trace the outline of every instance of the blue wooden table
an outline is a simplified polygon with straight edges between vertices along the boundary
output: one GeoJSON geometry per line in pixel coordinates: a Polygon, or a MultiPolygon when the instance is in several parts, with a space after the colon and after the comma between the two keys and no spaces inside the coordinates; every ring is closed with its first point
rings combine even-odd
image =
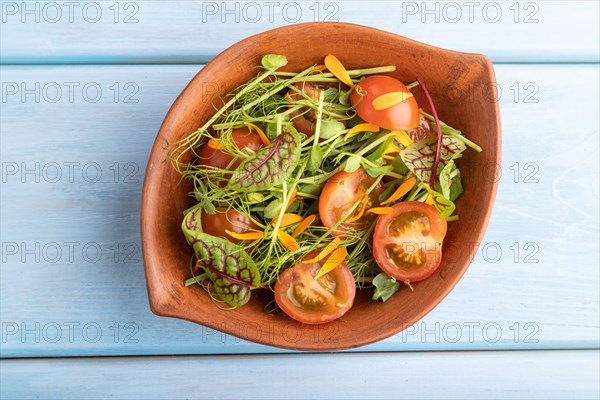
{"type": "Polygon", "coordinates": [[[1,344],[1,398],[547,398],[599,398],[599,108],[599,3],[595,1],[449,2],[334,1],[288,2],[137,1],[1,2],[1,344]],[[291,23],[328,20],[366,24],[441,47],[487,54],[494,62],[499,85],[503,132],[503,164],[496,174],[501,183],[489,229],[467,273],[452,293],[429,316],[400,334],[373,345],[343,353],[309,354],[285,351],[248,342],[189,322],[154,316],[149,310],[140,248],[139,215],[141,189],[146,160],[160,123],[176,96],[205,63],[229,45],[251,34],[291,23]]]}

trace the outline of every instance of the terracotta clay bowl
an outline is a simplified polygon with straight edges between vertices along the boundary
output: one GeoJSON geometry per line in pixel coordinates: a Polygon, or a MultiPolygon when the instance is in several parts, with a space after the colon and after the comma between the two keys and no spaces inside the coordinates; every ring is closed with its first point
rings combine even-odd
{"type": "MultiPolygon", "coordinates": [[[[157,315],[184,319],[255,342],[284,348],[304,350],[331,350],[357,347],[381,340],[411,326],[435,307],[454,287],[467,269],[486,228],[492,208],[497,186],[496,172],[500,164],[501,133],[495,78],[491,62],[484,55],[461,53],[437,48],[376,29],[343,23],[308,23],[288,26],[259,34],[241,41],[226,50],[207,65],[196,75],[171,107],[160,129],[150,155],[143,190],[141,225],[144,261],[151,309],[157,315]],[[464,193],[456,203],[460,220],[449,224],[442,263],[438,271],[425,281],[414,283],[414,293],[405,288],[384,303],[370,300],[371,290],[359,291],[353,307],[345,316],[331,323],[317,326],[301,324],[290,318],[265,312],[265,307],[272,299],[272,293],[255,290],[249,303],[237,309],[228,311],[217,308],[203,289],[197,286],[186,288],[183,283],[190,273],[189,266],[192,252],[181,231],[182,212],[194,203],[188,195],[191,186],[180,182],[180,178],[169,162],[165,162],[164,142],[174,143],[194,131],[206,121],[213,111],[211,101],[215,95],[224,94],[256,75],[262,55],[271,53],[284,54],[289,62],[284,70],[299,71],[310,65],[322,63],[325,54],[334,54],[350,69],[395,64],[398,71],[388,74],[406,82],[412,82],[418,74],[427,85],[441,119],[460,130],[485,149],[481,154],[468,149],[458,163],[463,176],[464,193]]],[[[428,112],[425,100],[417,95],[418,103],[428,112]]]]}

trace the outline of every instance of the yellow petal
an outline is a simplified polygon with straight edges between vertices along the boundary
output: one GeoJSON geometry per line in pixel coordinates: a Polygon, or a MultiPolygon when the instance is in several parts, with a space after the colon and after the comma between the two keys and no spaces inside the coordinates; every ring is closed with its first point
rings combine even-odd
{"type": "MultiPolygon", "coordinates": [[[[304,219],[302,216],[295,214],[291,213],[287,213],[282,216],[280,224],[280,227],[284,227],[300,222],[304,219]]],[[[279,220],[279,216],[272,219],[272,225],[274,226],[276,225],[278,220],[279,220]]]]}
{"type": "Polygon", "coordinates": [[[308,228],[316,219],[316,215],[313,214],[306,217],[294,230],[292,234],[292,237],[296,237],[298,236],[308,228]]]}
{"type": "Polygon", "coordinates": [[[335,238],[315,257],[310,259],[304,260],[301,261],[304,263],[311,263],[318,262],[325,258],[326,256],[330,254],[340,245],[341,241],[339,238],[335,238]]]}
{"type": "Polygon", "coordinates": [[[409,98],[413,96],[411,92],[390,92],[379,96],[372,101],[372,105],[375,110],[382,110],[390,108],[405,101],[409,98]]]}
{"type": "Polygon", "coordinates": [[[425,203],[433,206],[435,203],[433,196],[430,193],[426,199],[425,203]]]}
{"type": "Polygon", "coordinates": [[[264,146],[270,145],[270,141],[264,132],[257,126],[249,122],[246,122],[245,125],[252,130],[256,131],[260,138],[264,146]]]}
{"type": "Polygon", "coordinates": [[[346,133],[345,138],[346,139],[347,139],[361,132],[378,132],[380,129],[380,127],[374,124],[366,123],[360,123],[362,124],[358,124],[352,128],[346,133]]]}
{"type": "Polygon", "coordinates": [[[284,231],[280,230],[277,232],[277,236],[282,245],[288,249],[289,251],[293,253],[299,250],[300,247],[297,241],[291,236],[284,231]]]}
{"type": "Polygon", "coordinates": [[[220,140],[216,139],[211,139],[207,142],[207,146],[213,149],[218,150],[223,150],[225,147],[220,140]]]}
{"type": "Polygon", "coordinates": [[[314,279],[317,279],[322,276],[332,271],[344,261],[347,255],[347,251],[345,247],[339,247],[326,261],[320,269],[314,279]]]}
{"type": "Polygon", "coordinates": [[[264,238],[264,233],[262,232],[258,232],[238,233],[227,230],[224,231],[230,236],[236,239],[241,240],[256,240],[264,238]]]}
{"type": "Polygon", "coordinates": [[[400,153],[401,149],[397,146],[392,143],[385,149],[384,154],[396,153],[400,153]]]}
{"type": "Polygon", "coordinates": [[[324,61],[325,65],[330,72],[337,78],[342,82],[351,87],[354,85],[346,69],[342,64],[335,56],[330,54],[326,56],[324,61]]]}
{"type": "Polygon", "coordinates": [[[396,133],[395,138],[396,141],[405,147],[407,147],[412,144],[413,144],[413,141],[407,133],[403,130],[398,130],[400,131],[393,131],[396,133]]]}
{"type": "Polygon", "coordinates": [[[393,213],[394,211],[392,207],[375,207],[368,210],[367,210],[365,214],[370,214],[385,215],[393,213]]]}
{"type": "Polygon", "coordinates": [[[416,177],[412,176],[404,181],[389,198],[382,202],[381,205],[385,205],[396,201],[402,197],[406,194],[413,188],[416,183],[416,177]]]}

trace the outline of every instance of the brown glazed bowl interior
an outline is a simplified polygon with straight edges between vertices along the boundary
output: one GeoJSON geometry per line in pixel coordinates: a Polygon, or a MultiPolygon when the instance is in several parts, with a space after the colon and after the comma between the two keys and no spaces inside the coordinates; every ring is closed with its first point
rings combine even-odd
{"type": "MultiPolygon", "coordinates": [[[[149,160],[143,190],[141,229],[145,267],[151,310],[158,315],[186,319],[251,341],[284,348],[315,351],[353,348],[384,339],[412,325],[434,308],[452,289],[467,269],[486,228],[494,200],[497,184],[494,173],[500,164],[500,124],[495,78],[491,62],[484,56],[440,49],[376,29],[343,23],[308,23],[288,26],[262,33],[241,41],[224,51],[197,74],[177,99],[168,113],[157,136],[149,160]],[[468,149],[458,163],[463,176],[464,194],[457,200],[457,212],[461,220],[449,223],[441,267],[431,278],[414,284],[414,293],[404,287],[385,303],[369,300],[373,290],[357,291],[357,297],[351,310],[341,318],[328,324],[315,326],[301,324],[285,316],[264,312],[272,297],[267,291],[255,290],[249,303],[236,310],[219,310],[200,286],[185,288],[183,282],[189,276],[192,251],[186,242],[180,228],[184,210],[194,203],[188,195],[191,186],[180,182],[180,177],[166,158],[165,141],[172,144],[194,131],[206,121],[213,112],[211,102],[215,95],[225,94],[257,74],[262,55],[270,53],[284,54],[289,62],[284,70],[299,71],[312,64],[321,64],[328,53],[337,56],[348,69],[396,64],[398,70],[389,74],[406,83],[414,81],[417,74],[426,83],[441,119],[460,130],[485,150],[481,153],[468,149]]],[[[429,111],[423,98],[416,94],[422,108],[429,111]]]]}

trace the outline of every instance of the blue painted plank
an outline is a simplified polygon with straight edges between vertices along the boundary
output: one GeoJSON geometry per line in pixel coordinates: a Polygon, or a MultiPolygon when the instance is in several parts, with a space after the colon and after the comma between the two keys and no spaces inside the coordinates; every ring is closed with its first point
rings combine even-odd
{"type": "MultiPolygon", "coordinates": [[[[232,353],[274,352],[280,350],[246,342],[185,321],[156,317],[149,312],[139,244],[139,210],[142,175],[153,139],[171,102],[201,66],[88,66],[2,67],[1,145],[2,174],[0,203],[2,266],[0,270],[1,356],[6,357],[232,353]]],[[[380,351],[411,350],[599,348],[598,159],[598,66],[582,65],[568,66],[503,65],[497,67],[504,134],[502,174],[496,206],[485,240],[461,283],[429,316],[407,331],[361,350],[380,351]],[[574,77],[586,85],[573,85],[574,77]]],[[[268,327],[260,327],[262,335],[267,335],[268,327]]]]}
{"type": "Polygon", "coordinates": [[[368,25],[441,47],[486,54],[496,62],[596,62],[600,61],[598,32],[599,6],[597,1],[518,1],[511,2],[395,1],[328,1],[300,2],[292,1],[270,2],[238,1],[186,1],[166,2],[138,0],[134,1],[33,2],[2,1],[1,59],[3,63],[21,64],[68,63],[146,63],[170,62],[205,63],[229,45],[256,33],[297,22],[336,21],[368,25]]]}
{"type": "Polygon", "coordinates": [[[451,352],[433,353],[337,354],[271,355],[259,356],[104,358],[1,360],[2,398],[19,399],[48,398],[75,399],[115,398],[124,399],[170,399],[177,398],[210,399],[298,399],[319,398],[342,399],[396,399],[400,398],[471,399],[597,399],[599,395],[599,351],[512,351],[508,352],[451,352]]]}

